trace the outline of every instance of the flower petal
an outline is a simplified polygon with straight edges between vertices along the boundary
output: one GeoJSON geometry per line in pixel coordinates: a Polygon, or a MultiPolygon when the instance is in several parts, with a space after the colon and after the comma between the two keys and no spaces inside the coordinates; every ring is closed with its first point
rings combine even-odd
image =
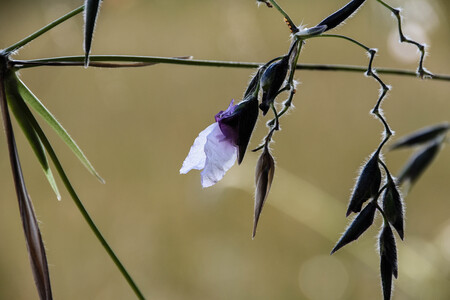
{"type": "Polygon", "coordinates": [[[187,174],[190,170],[195,169],[200,170],[204,168],[206,160],[206,156],[204,148],[207,141],[207,136],[217,127],[217,123],[213,123],[200,133],[198,137],[195,139],[194,143],[191,148],[188,155],[184,161],[181,169],[180,170],[180,174],[187,174]]]}
{"type": "Polygon", "coordinates": [[[207,140],[204,148],[204,152],[206,155],[206,160],[204,165],[204,169],[201,173],[201,181],[203,187],[208,187],[213,185],[223,178],[225,174],[234,164],[237,158],[237,149],[224,135],[221,130],[218,123],[214,123],[214,125],[207,128],[213,127],[212,132],[207,136],[207,140]]]}

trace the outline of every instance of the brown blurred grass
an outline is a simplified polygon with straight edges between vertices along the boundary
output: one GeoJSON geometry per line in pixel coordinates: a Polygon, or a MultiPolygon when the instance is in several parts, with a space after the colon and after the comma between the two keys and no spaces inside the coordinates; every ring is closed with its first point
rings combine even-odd
{"type": "MultiPolygon", "coordinates": [[[[196,135],[213,121],[214,114],[226,107],[232,98],[240,99],[252,70],[158,65],[146,69],[109,70],[74,68],[39,68],[21,71],[22,78],[72,135],[107,182],[102,186],[88,173],[61,142],[46,128],[69,175],[81,198],[111,245],[149,299],[380,299],[378,261],[375,246],[376,227],[332,257],[327,256],[346,224],[345,207],[358,167],[379,142],[382,126],[368,114],[378,95],[378,84],[360,74],[301,71],[296,76],[301,83],[294,101],[296,109],[281,120],[283,130],[275,135],[274,154],[277,159],[277,171],[256,239],[251,241],[253,170],[258,156],[249,153],[242,165],[232,169],[221,183],[202,191],[198,172],[182,176],[177,173],[196,135]]],[[[104,2],[91,54],[126,54],[168,56],[192,55],[196,58],[264,62],[285,52],[289,44],[287,28],[276,11],[256,6],[253,1],[116,1],[104,2]]],[[[48,253],[55,299],[126,299],[135,297],[84,222],[67,194],[57,202],[22,134],[16,133],[26,180],[39,218],[48,253]]],[[[394,299],[445,299],[449,297],[450,245],[448,148],[444,150],[407,197],[406,240],[399,243],[400,273],[394,299]]],[[[1,182],[0,225],[0,299],[34,299],[36,295],[25,246],[5,147],[0,147],[1,182]]],[[[388,76],[382,76],[393,88],[383,106],[387,119],[399,136],[421,127],[450,119],[449,83],[388,76]]],[[[3,4],[0,13],[0,48],[9,45],[78,5],[77,1],[17,1],[3,4]]],[[[417,64],[402,62],[389,51],[387,37],[396,24],[386,11],[373,0],[336,32],[351,36],[380,51],[374,65],[415,69],[417,64]]],[[[77,17],[28,45],[17,55],[22,59],[82,54],[82,18],[77,17]]],[[[339,40],[316,39],[309,42],[300,58],[301,62],[320,63],[365,64],[368,58],[356,47],[339,40]]],[[[435,73],[449,73],[448,11],[442,2],[429,2],[440,23],[426,34],[432,53],[426,60],[426,67],[435,73]]],[[[312,25],[337,8],[335,1],[286,1],[281,2],[295,20],[312,25]]],[[[404,151],[385,155],[391,170],[398,171],[410,153],[404,151]]],[[[265,134],[264,120],[260,120],[250,146],[256,146],[265,134]]],[[[425,22],[408,17],[405,22],[416,22],[425,28],[425,22]]]]}

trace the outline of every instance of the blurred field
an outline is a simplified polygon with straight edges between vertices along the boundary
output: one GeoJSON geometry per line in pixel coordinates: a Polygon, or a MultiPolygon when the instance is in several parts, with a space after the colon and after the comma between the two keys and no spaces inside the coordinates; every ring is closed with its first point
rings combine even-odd
{"type": "MultiPolygon", "coordinates": [[[[301,82],[294,100],[295,109],[281,119],[282,131],[276,134],[272,150],[278,162],[272,190],[261,218],[256,239],[251,239],[253,215],[253,176],[257,155],[249,152],[242,165],[233,167],[221,183],[202,190],[198,171],[181,176],[178,171],[196,135],[214,121],[214,115],[227,107],[231,98],[240,99],[253,70],[163,65],[145,68],[113,70],[75,67],[43,67],[21,71],[21,78],[54,114],[71,134],[106,181],[104,186],[90,175],[49,128],[45,128],[71,180],[91,215],[148,299],[303,299],[320,300],[343,299],[381,299],[376,238],[381,219],[359,240],[330,257],[329,253],[347,224],[344,211],[359,166],[379,143],[382,125],[368,114],[377,98],[379,88],[374,80],[357,73],[297,71],[296,79],[301,82]]],[[[286,52],[289,45],[289,32],[279,14],[252,1],[232,0],[224,1],[104,0],[91,54],[125,54],[167,56],[193,55],[197,59],[265,62],[286,52]]],[[[15,126],[26,181],[39,219],[47,250],[55,299],[134,299],[134,294],[90,231],[67,193],[62,190],[63,200],[57,201],[24,137],[15,126]]],[[[450,154],[447,146],[407,197],[405,242],[398,241],[399,274],[393,299],[450,299],[450,154]]],[[[37,299],[20,221],[3,130],[0,139],[0,299],[37,299]]],[[[383,106],[386,117],[398,136],[450,119],[450,84],[443,81],[424,81],[410,77],[381,76],[393,88],[383,106]]],[[[383,7],[372,0],[334,33],[345,34],[379,50],[374,66],[416,69],[418,56],[414,46],[397,44],[395,19],[383,7]]],[[[425,65],[431,72],[450,74],[450,8],[447,0],[391,0],[392,5],[404,7],[406,34],[431,46],[425,65]]],[[[0,48],[10,45],[79,5],[82,1],[1,1],[0,18],[0,48]]],[[[15,57],[25,59],[82,54],[82,17],[78,16],[28,45],[15,57]]],[[[341,40],[317,39],[308,42],[299,60],[304,63],[367,64],[367,56],[357,47],[341,40]]],[[[311,27],[347,1],[279,0],[293,19],[311,27]]],[[[394,174],[400,169],[411,152],[401,151],[384,155],[394,174]]],[[[260,119],[249,146],[255,148],[266,133],[265,120],[260,119]]]]}

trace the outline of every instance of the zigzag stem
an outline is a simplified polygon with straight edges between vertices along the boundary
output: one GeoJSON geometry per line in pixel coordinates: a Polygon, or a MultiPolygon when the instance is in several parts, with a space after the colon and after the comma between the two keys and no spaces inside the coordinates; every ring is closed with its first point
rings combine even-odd
{"type": "Polygon", "coordinates": [[[417,71],[417,75],[421,78],[432,76],[433,74],[427,70],[423,67],[424,58],[426,54],[425,45],[417,42],[406,37],[403,33],[402,24],[401,26],[402,21],[402,17],[400,13],[400,9],[394,8],[389,5],[383,1],[381,0],[377,0],[377,1],[392,12],[396,18],[397,19],[399,36],[400,38],[400,42],[404,43],[408,43],[416,46],[421,53],[421,55],[419,61],[419,65],[417,71]]]}
{"type": "Polygon", "coordinates": [[[384,83],[376,73],[375,69],[373,67],[373,61],[375,57],[377,50],[369,47],[349,37],[340,35],[328,34],[319,35],[310,37],[308,38],[326,37],[330,37],[344,39],[362,48],[369,53],[369,61],[366,73],[366,76],[371,76],[380,84],[381,88],[381,93],[374,107],[371,112],[374,115],[380,120],[383,125],[385,129],[385,135],[384,139],[381,143],[378,150],[381,151],[382,146],[385,144],[392,134],[392,131],[389,126],[387,122],[384,118],[380,112],[380,108],[382,101],[386,95],[389,90],[389,86],[384,83]]]}

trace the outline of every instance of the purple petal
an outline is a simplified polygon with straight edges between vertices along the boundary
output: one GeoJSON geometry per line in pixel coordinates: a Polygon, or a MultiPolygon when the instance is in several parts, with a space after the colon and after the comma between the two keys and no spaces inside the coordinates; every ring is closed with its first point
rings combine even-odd
{"type": "Polygon", "coordinates": [[[217,123],[213,123],[200,133],[198,137],[195,139],[194,143],[191,148],[188,155],[184,161],[181,169],[180,170],[180,174],[187,174],[190,170],[195,169],[200,170],[204,168],[206,160],[206,156],[204,148],[207,141],[207,136],[217,127],[218,127],[217,123]]]}
{"type": "Polygon", "coordinates": [[[223,178],[225,174],[234,164],[237,158],[237,149],[224,135],[219,127],[218,123],[214,123],[213,131],[207,136],[207,140],[204,148],[204,152],[206,155],[206,160],[204,165],[204,169],[201,173],[201,181],[203,187],[208,187],[213,185],[223,178]]]}
{"type": "Polygon", "coordinates": [[[216,122],[218,122],[222,120],[222,119],[230,116],[233,114],[236,107],[236,105],[234,105],[234,100],[235,99],[231,100],[229,107],[225,110],[227,111],[220,111],[217,115],[216,113],[215,118],[216,122]]]}

